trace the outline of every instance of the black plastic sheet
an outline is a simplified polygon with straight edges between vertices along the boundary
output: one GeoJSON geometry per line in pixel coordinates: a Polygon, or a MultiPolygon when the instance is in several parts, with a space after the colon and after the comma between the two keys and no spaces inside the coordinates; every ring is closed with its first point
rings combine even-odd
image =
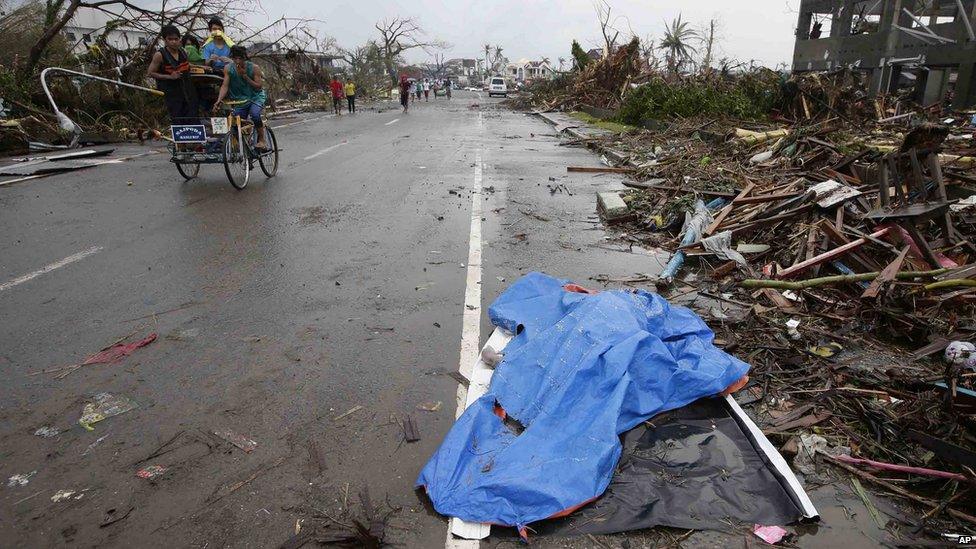
{"type": "Polygon", "coordinates": [[[802,512],[764,453],[756,447],[746,428],[741,425],[722,398],[707,398],[658,416],[622,435],[623,453],[608,490],[596,501],[565,518],[543,521],[530,525],[537,535],[568,535],[603,534],[662,526],[696,529],[727,529],[730,522],[782,525],[802,519],[802,512]]]}

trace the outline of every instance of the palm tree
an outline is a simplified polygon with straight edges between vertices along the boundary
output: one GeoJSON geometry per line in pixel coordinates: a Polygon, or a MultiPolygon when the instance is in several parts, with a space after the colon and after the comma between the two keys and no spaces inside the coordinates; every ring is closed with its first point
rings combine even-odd
{"type": "Polygon", "coordinates": [[[484,45],[485,61],[485,79],[489,76],[491,71],[489,57],[491,50],[491,45],[487,43],[484,45]]]}
{"type": "Polygon", "coordinates": [[[697,34],[690,26],[687,21],[683,21],[680,13],[677,19],[672,20],[670,24],[666,26],[664,37],[660,42],[660,48],[664,49],[666,53],[666,59],[669,70],[673,73],[677,74],[681,66],[691,58],[691,54],[697,51],[691,44],[697,38],[697,34]]]}

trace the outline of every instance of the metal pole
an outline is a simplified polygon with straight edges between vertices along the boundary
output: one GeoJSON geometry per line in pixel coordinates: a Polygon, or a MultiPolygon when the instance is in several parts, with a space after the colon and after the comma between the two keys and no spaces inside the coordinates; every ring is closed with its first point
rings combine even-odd
{"type": "Polygon", "coordinates": [[[81,128],[59,109],[51,93],[46,80],[48,73],[53,71],[64,73],[130,88],[148,92],[160,96],[164,96],[163,92],[154,89],[123,82],[119,80],[114,80],[58,67],[49,67],[42,70],[40,77],[43,90],[53,109],[60,126],[66,131],[75,135],[72,141],[72,147],[76,145],[81,132],[81,128]]]}
{"type": "Polygon", "coordinates": [[[904,13],[910,17],[929,35],[937,40],[942,41],[949,43],[955,43],[955,41],[951,39],[941,36],[935,33],[926,25],[919,19],[905,8],[903,8],[904,13]]]}

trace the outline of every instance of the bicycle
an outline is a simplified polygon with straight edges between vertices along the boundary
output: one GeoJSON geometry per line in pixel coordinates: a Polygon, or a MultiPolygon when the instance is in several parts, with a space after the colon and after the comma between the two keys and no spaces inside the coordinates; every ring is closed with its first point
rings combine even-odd
{"type": "Polygon", "coordinates": [[[257,137],[253,123],[249,120],[242,120],[241,116],[233,114],[234,103],[227,102],[225,109],[229,111],[225,116],[211,118],[211,138],[207,139],[205,127],[201,125],[172,125],[173,141],[171,145],[172,161],[183,178],[189,180],[198,177],[201,164],[223,164],[229,181],[234,188],[242,191],[247,185],[256,160],[265,176],[269,178],[276,176],[279,162],[279,150],[276,137],[272,129],[264,125],[266,150],[258,152],[256,147],[257,137]],[[223,136],[218,140],[213,139],[218,135],[223,136]]]}

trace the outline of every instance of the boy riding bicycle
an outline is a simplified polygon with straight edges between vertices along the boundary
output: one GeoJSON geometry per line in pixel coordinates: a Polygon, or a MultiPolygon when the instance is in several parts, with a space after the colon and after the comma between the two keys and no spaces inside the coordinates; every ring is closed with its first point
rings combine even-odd
{"type": "Polygon", "coordinates": [[[228,63],[224,68],[224,78],[217,101],[214,106],[214,111],[218,110],[226,98],[234,105],[233,114],[253,121],[257,137],[255,148],[259,153],[267,150],[264,124],[261,116],[267,96],[263,88],[263,76],[261,67],[247,60],[247,52],[243,46],[235,45],[230,49],[230,57],[233,63],[228,63]]]}

